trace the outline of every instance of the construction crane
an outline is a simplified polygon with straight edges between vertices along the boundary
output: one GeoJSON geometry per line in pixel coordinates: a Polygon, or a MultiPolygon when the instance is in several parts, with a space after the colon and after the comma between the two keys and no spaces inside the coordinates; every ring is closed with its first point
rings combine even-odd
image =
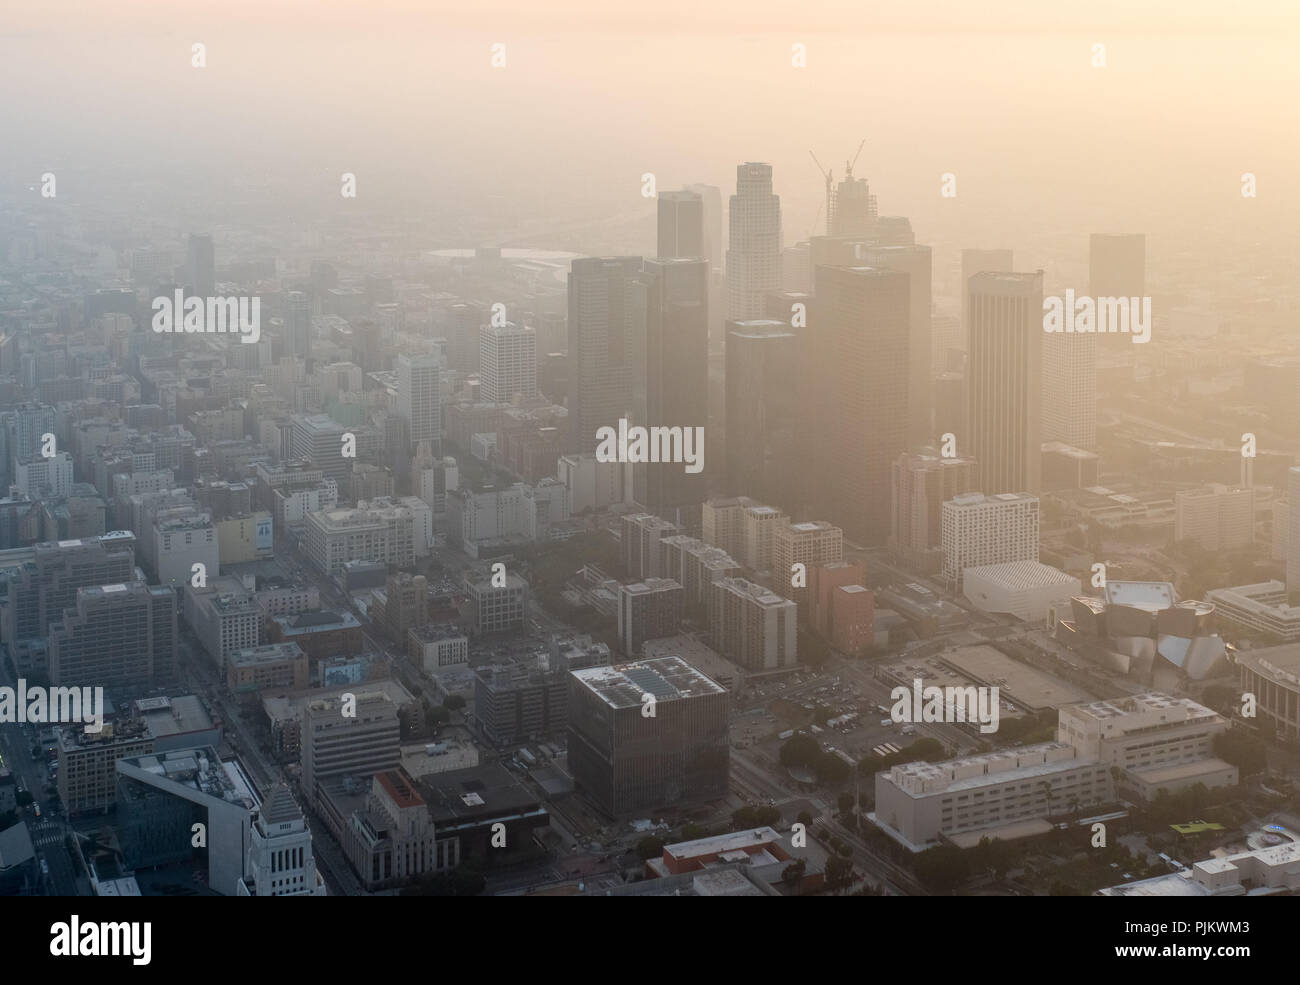
{"type": "MultiPolygon", "coordinates": [[[[831,235],[833,226],[834,208],[834,190],[833,173],[822,166],[814,153],[810,150],[810,155],[814,163],[825,179],[825,194],[826,234],[831,235]]],[[[846,160],[846,178],[851,181],[853,176],[853,169],[865,145],[865,138],[863,138],[852,160],[846,160]]]]}
{"type": "Polygon", "coordinates": [[[825,178],[825,192],[826,234],[830,235],[831,227],[833,184],[833,174],[822,166],[811,149],[809,152],[815,165],[825,178]]]}
{"type": "Polygon", "coordinates": [[[865,139],[864,137],[851,162],[846,162],[846,176],[851,179],[853,174],[853,169],[865,145],[865,139]]]}

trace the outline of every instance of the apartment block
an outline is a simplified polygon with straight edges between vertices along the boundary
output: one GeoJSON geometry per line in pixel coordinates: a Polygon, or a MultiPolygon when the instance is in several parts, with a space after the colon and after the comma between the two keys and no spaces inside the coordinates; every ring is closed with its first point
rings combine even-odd
{"type": "Polygon", "coordinates": [[[741,578],[724,578],[714,583],[711,627],[715,646],[720,654],[752,672],[774,671],[793,667],[798,663],[797,646],[797,605],[765,587],[741,578]]]}

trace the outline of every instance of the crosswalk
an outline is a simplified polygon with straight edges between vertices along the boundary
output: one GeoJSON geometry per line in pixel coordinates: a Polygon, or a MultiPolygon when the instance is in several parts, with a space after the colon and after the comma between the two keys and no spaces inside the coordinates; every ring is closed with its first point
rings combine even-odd
{"type": "Polygon", "coordinates": [[[61,827],[56,824],[42,821],[37,823],[30,829],[33,845],[37,848],[45,848],[62,845],[63,841],[63,833],[61,827]]]}
{"type": "Polygon", "coordinates": [[[897,752],[901,751],[900,747],[893,743],[889,742],[873,747],[873,753],[882,758],[884,758],[897,752]]]}

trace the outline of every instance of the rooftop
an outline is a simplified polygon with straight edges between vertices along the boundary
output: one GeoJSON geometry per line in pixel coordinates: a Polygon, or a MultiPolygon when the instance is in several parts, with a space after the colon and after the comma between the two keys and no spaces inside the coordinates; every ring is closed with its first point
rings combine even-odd
{"type": "Polygon", "coordinates": [[[1105,588],[1107,603],[1125,605],[1155,611],[1172,607],[1177,601],[1173,583],[1160,582],[1117,581],[1109,580],[1105,588]]]}
{"type": "Polygon", "coordinates": [[[422,806],[425,802],[411,784],[408,777],[400,770],[389,770],[375,775],[374,782],[392,799],[399,809],[412,808],[422,806]]]}
{"type": "Polygon", "coordinates": [[[686,859],[707,855],[754,848],[780,841],[781,834],[769,826],[768,826],[666,845],[664,851],[679,859],[686,859]]]}
{"type": "Polygon", "coordinates": [[[213,747],[198,747],[119,760],[119,769],[124,765],[152,774],[174,785],[187,788],[213,798],[252,809],[256,802],[253,792],[246,784],[238,768],[232,763],[223,763],[213,747]]]}
{"type": "Polygon", "coordinates": [[[693,668],[679,656],[664,656],[621,665],[587,668],[571,672],[573,676],[613,708],[640,707],[643,695],[649,692],[658,702],[699,696],[705,694],[723,694],[728,693],[720,685],[693,668]]]}
{"type": "Polygon", "coordinates": [[[303,651],[297,643],[291,641],[283,643],[274,643],[236,650],[227,655],[228,662],[237,666],[254,666],[260,664],[268,664],[297,659],[303,656],[303,651]]]}
{"type": "Polygon", "coordinates": [[[995,582],[1001,585],[1013,588],[1032,588],[1052,586],[1072,586],[1077,592],[1080,580],[1054,567],[1036,561],[1022,560],[998,564],[976,566],[965,569],[964,576],[968,579],[973,576],[995,582]]]}
{"type": "Polygon", "coordinates": [[[154,739],[213,729],[213,723],[199,698],[193,694],[181,697],[152,699],[148,705],[143,701],[135,703],[140,715],[154,739]]]}
{"type": "Polygon", "coordinates": [[[462,824],[478,824],[487,818],[526,814],[540,811],[536,798],[522,787],[498,762],[480,766],[438,774],[423,779],[420,784],[431,816],[440,828],[462,824]]]}

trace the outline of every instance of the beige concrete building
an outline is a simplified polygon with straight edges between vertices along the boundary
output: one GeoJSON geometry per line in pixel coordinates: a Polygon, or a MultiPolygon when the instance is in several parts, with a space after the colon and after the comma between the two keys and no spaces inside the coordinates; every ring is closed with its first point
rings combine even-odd
{"type": "Polygon", "coordinates": [[[393,769],[375,774],[364,808],[348,816],[342,847],[368,890],[401,883],[426,872],[444,870],[455,866],[457,843],[453,840],[444,845],[437,844],[434,824],[427,805],[408,775],[402,769],[393,769]]]}
{"type": "Polygon", "coordinates": [[[1233,488],[1220,484],[1212,484],[1202,489],[1179,491],[1175,497],[1175,542],[1192,541],[1208,551],[1230,551],[1250,547],[1254,541],[1255,493],[1254,488],[1233,488]]]}
{"type": "Polygon", "coordinates": [[[1102,805],[1114,800],[1111,773],[1105,764],[1078,756],[1071,746],[1059,741],[935,763],[913,762],[876,774],[876,809],[870,817],[890,835],[914,851],[976,830],[995,838],[1000,828],[1010,835],[1040,834],[1050,829],[1044,818],[1074,809],[1102,805]]]}
{"type": "Polygon", "coordinates": [[[742,548],[738,557],[745,566],[754,571],[766,571],[772,568],[776,533],[788,526],[788,515],[772,506],[755,505],[745,508],[742,518],[742,548]]]}
{"type": "Polygon", "coordinates": [[[414,517],[408,508],[399,505],[367,509],[340,509],[309,513],[306,517],[306,552],[311,561],[322,571],[330,575],[336,575],[348,560],[376,560],[399,568],[412,566],[415,560],[414,517]]]}
{"type": "Polygon", "coordinates": [[[259,691],[268,688],[302,689],[309,684],[309,663],[307,655],[296,642],[266,644],[261,646],[236,650],[226,656],[226,686],[233,692],[259,691]]]}
{"type": "Polygon", "coordinates": [[[714,600],[711,625],[714,643],[721,655],[752,672],[779,670],[797,666],[797,604],[765,587],[741,578],[725,578],[712,585],[714,600]]]}
{"type": "Polygon", "coordinates": [[[60,798],[68,815],[105,810],[115,802],[117,777],[116,764],[118,759],[151,754],[154,750],[154,737],[144,719],[136,718],[105,723],[101,732],[91,733],[78,726],[68,726],[58,730],[58,751],[59,773],[57,784],[60,798]]]}
{"type": "Polygon", "coordinates": [[[343,695],[312,700],[306,705],[301,739],[302,767],[302,791],[318,805],[323,802],[320,795],[322,782],[337,777],[368,777],[397,766],[400,761],[400,734],[397,704],[382,690],[360,690],[354,693],[354,706],[346,704],[343,695]]]}
{"type": "Polygon", "coordinates": [[[1286,645],[1240,652],[1237,656],[1242,692],[1255,695],[1257,702],[1257,720],[1262,730],[1275,733],[1281,737],[1292,742],[1300,740],[1300,642],[1286,645]]]}
{"type": "Polygon", "coordinates": [[[229,564],[268,559],[274,556],[273,533],[273,520],[270,511],[261,511],[216,521],[216,526],[219,555],[223,563],[229,564]]]}
{"type": "Polygon", "coordinates": [[[800,606],[800,615],[806,619],[809,614],[806,603],[810,600],[806,581],[803,588],[793,584],[793,567],[797,562],[805,565],[805,579],[807,575],[806,569],[814,565],[843,559],[843,530],[825,521],[796,522],[777,527],[773,539],[772,581],[800,606]]]}

